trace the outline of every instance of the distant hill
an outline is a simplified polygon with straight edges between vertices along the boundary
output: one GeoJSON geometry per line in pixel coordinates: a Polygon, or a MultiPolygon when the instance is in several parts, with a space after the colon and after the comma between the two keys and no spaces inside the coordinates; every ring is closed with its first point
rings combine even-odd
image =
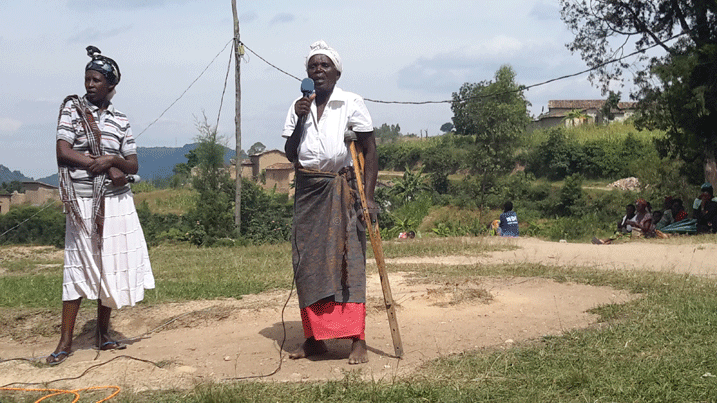
{"type": "Polygon", "coordinates": [[[0,184],[4,182],[7,183],[14,181],[31,181],[34,179],[23,175],[20,171],[11,171],[5,166],[0,164],[0,184]]]}
{"type": "Polygon", "coordinates": [[[55,186],[59,186],[58,174],[56,173],[50,176],[38,179],[36,180],[40,182],[55,186]]]}
{"type": "MultiPolygon", "coordinates": [[[[173,175],[173,169],[176,164],[187,162],[186,154],[197,147],[196,143],[184,145],[182,148],[172,147],[138,147],[139,170],[138,174],[144,179],[154,179],[170,177],[173,175]]],[[[225,147],[225,163],[229,164],[231,159],[236,155],[235,150],[225,147]]]]}

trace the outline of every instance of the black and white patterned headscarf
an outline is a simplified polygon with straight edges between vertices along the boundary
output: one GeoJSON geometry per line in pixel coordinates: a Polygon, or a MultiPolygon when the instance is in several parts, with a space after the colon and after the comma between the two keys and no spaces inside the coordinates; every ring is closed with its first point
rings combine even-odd
{"type": "Polygon", "coordinates": [[[96,47],[91,45],[86,48],[88,56],[93,59],[86,65],[85,71],[90,70],[94,70],[100,72],[107,80],[110,85],[115,85],[119,83],[121,76],[119,68],[116,62],[112,59],[102,55],[100,50],[96,47]]]}

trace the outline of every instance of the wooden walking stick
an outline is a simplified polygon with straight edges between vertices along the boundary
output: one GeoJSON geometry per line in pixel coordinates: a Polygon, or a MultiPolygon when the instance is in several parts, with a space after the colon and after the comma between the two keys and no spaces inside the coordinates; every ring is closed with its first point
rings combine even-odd
{"type": "Polygon", "coordinates": [[[348,129],[345,135],[345,140],[349,142],[349,147],[352,157],[357,186],[361,201],[364,219],[369,233],[369,237],[377,265],[385,303],[395,354],[399,359],[403,354],[403,349],[396,315],[395,306],[391,291],[385,264],[378,222],[371,222],[367,201],[363,185],[363,172],[364,166],[363,153],[357,153],[355,141],[357,140],[356,134],[348,129]]]}

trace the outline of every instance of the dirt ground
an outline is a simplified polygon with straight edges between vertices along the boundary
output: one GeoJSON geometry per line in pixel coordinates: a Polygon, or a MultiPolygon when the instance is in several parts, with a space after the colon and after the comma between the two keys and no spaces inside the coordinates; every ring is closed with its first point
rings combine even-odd
{"type": "MultiPolygon", "coordinates": [[[[514,343],[589,326],[597,319],[587,311],[599,305],[624,302],[639,296],[605,287],[596,287],[531,278],[500,279],[485,277],[476,282],[436,284],[417,283],[407,271],[389,275],[392,291],[398,305],[397,314],[404,351],[403,359],[392,357],[394,351],[377,274],[369,277],[366,330],[370,362],[362,365],[347,365],[350,340],[329,341],[329,353],[309,359],[289,360],[285,351],[278,373],[261,379],[272,381],[310,381],[342,378],[346,371],[359,370],[363,377],[379,380],[407,374],[431,359],[464,351],[483,348],[508,348],[514,343]]],[[[284,291],[247,296],[241,300],[198,301],[149,307],[140,305],[114,312],[112,326],[119,339],[127,339],[128,349],[98,354],[91,347],[90,335],[83,335],[75,341],[75,353],[61,365],[49,367],[18,361],[0,362],[0,386],[16,382],[46,382],[62,378],[76,377],[89,369],[80,379],[50,383],[49,387],[64,388],[116,385],[135,390],[179,388],[190,388],[202,382],[271,374],[279,365],[280,345],[284,337],[281,312],[289,293],[284,291]],[[160,363],[161,367],[124,357],[120,354],[160,363]],[[150,332],[145,338],[131,339],[150,332]]],[[[386,263],[394,269],[410,263],[466,264],[533,263],[592,266],[607,270],[653,270],[711,276],[717,272],[712,262],[717,253],[717,244],[674,245],[642,242],[616,245],[599,245],[547,242],[529,238],[506,239],[494,238],[490,241],[515,244],[516,250],[490,253],[483,257],[443,256],[438,257],[389,259],[386,263]]],[[[0,337],[0,359],[45,356],[54,349],[57,339],[44,337],[22,340],[0,337]]],[[[289,301],[284,314],[286,338],[283,350],[292,351],[304,340],[295,294],[289,301]]]]}

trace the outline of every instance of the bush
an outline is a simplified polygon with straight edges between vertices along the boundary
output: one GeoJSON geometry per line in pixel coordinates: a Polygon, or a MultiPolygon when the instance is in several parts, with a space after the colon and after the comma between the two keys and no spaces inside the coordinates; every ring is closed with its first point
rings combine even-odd
{"type": "Polygon", "coordinates": [[[0,239],[0,244],[24,244],[53,245],[59,247],[64,247],[65,225],[66,218],[62,211],[62,205],[56,202],[54,205],[41,207],[33,206],[20,206],[12,208],[8,213],[0,216],[0,234],[4,234],[0,239]]]}
{"type": "Polygon", "coordinates": [[[571,175],[578,173],[587,178],[600,178],[617,179],[629,176],[634,176],[634,161],[641,161],[659,159],[655,143],[638,136],[632,132],[628,132],[618,139],[614,138],[594,137],[585,140],[579,140],[567,133],[576,134],[567,131],[563,128],[552,128],[547,131],[547,138],[525,154],[527,170],[538,176],[547,178],[551,180],[561,180],[571,175]]]}
{"type": "Polygon", "coordinates": [[[243,178],[242,183],[241,228],[241,236],[251,242],[256,244],[286,241],[290,239],[293,216],[293,203],[288,200],[288,195],[264,191],[258,184],[243,178]]]}

